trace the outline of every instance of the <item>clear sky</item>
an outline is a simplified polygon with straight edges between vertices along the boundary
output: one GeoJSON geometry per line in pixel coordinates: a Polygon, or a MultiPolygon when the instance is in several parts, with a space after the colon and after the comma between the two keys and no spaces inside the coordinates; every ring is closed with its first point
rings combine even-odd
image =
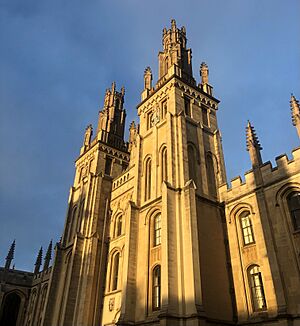
{"type": "Polygon", "coordinates": [[[123,84],[126,89],[125,105],[127,110],[127,126],[136,116],[136,110],[143,84],[143,73],[146,66],[152,66],[155,81],[157,77],[157,55],[161,47],[162,27],[169,27],[171,18],[175,18],[179,26],[186,25],[188,45],[193,51],[193,68],[195,77],[199,82],[199,65],[204,60],[210,67],[210,82],[214,87],[214,95],[221,100],[218,115],[219,124],[222,134],[228,180],[250,169],[250,161],[245,146],[245,127],[248,118],[254,124],[263,149],[263,161],[268,161],[285,152],[290,156],[292,149],[299,145],[296,130],[292,125],[289,104],[291,91],[300,100],[300,22],[299,18],[300,4],[299,0],[184,0],[151,1],[131,0],[47,1],[25,0],[1,0],[0,5],[0,183],[0,265],[3,265],[10,243],[16,238],[15,264],[17,269],[32,270],[37,252],[41,245],[45,248],[50,240],[59,241],[65,218],[69,188],[72,184],[74,173],[74,161],[79,153],[86,125],[90,123],[96,124],[98,111],[102,107],[105,89],[115,80],[119,89],[123,84]]]}

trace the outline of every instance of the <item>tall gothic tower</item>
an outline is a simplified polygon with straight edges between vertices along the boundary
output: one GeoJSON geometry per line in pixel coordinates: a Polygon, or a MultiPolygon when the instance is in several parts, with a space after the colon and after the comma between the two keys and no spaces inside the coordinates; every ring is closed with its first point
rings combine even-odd
{"type": "Polygon", "coordinates": [[[156,85],[152,87],[152,73],[149,67],[145,70],[141,104],[137,107],[140,124],[131,123],[129,145],[124,144],[125,112],[123,108],[124,90],[116,91],[115,84],[105,93],[104,108],[100,111],[96,136],[92,139],[92,126],[87,127],[79,157],[76,161],[76,171],[74,184],[70,192],[69,205],[63,237],[57,248],[44,322],[44,326],[150,325],[199,325],[213,319],[220,323],[232,320],[234,312],[229,264],[223,206],[218,201],[218,186],[226,182],[225,170],[219,129],[217,123],[218,100],[214,97],[208,80],[209,70],[205,62],[200,65],[201,82],[197,84],[193,76],[191,50],[187,48],[186,28],[177,29],[176,22],[172,20],[170,29],[163,29],[163,51],[159,53],[159,78],[156,85]]]}
{"type": "Polygon", "coordinates": [[[80,155],[75,164],[76,170],[74,183],[70,190],[69,203],[63,235],[61,241],[57,246],[55,259],[46,309],[44,325],[75,325],[100,325],[101,303],[103,296],[103,285],[105,281],[108,237],[110,224],[110,210],[109,205],[111,196],[112,180],[127,168],[129,160],[128,145],[124,143],[124,129],[126,112],[123,107],[125,90],[117,91],[114,82],[111,88],[106,91],[103,109],[99,113],[98,129],[94,138],[92,136],[93,130],[90,124],[86,129],[83,144],[80,151],[80,155]]]}

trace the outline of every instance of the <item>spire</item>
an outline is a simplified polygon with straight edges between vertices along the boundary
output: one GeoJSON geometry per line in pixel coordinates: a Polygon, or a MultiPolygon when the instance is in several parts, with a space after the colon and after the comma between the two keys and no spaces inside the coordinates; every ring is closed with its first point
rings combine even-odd
{"type": "Polygon", "coordinates": [[[40,267],[42,263],[42,257],[43,251],[42,247],[41,247],[38,253],[37,258],[35,264],[34,274],[38,274],[40,270],[40,267]]]}
{"type": "Polygon", "coordinates": [[[51,240],[48,247],[45,257],[44,262],[43,270],[47,270],[50,264],[50,263],[52,256],[52,240],[51,240]]]}
{"type": "Polygon", "coordinates": [[[246,137],[247,151],[249,151],[250,157],[252,164],[253,167],[258,167],[262,164],[262,160],[260,150],[262,150],[262,148],[260,144],[254,128],[251,124],[249,120],[246,129],[246,137]]]}
{"type": "Polygon", "coordinates": [[[297,130],[298,136],[300,139],[300,109],[299,102],[292,93],[291,95],[290,106],[291,107],[292,117],[292,122],[294,126],[295,126],[297,130]]]}
{"type": "Polygon", "coordinates": [[[10,269],[10,267],[11,263],[14,258],[15,246],[15,240],[14,240],[11,245],[8,253],[6,259],[5,269],[10,269]]]}

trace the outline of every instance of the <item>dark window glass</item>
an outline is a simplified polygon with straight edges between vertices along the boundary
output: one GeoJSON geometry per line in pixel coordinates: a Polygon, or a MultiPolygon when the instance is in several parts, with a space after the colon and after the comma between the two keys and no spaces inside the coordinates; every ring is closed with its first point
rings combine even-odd
{"type": "Polygon", "coordinates": [[[113,291],[117,289],[118,285],[119,267],[119,253],[118,253],[113,256],[112,269],[112,286],[111,290],[113,291]]]}
{"type": "Polygon", "coordinates": [[[105,167],[105,174],[107,175],[111,175],[112,159],[110,158],[106,158],[105,167]]]}
{"type": "Polygon", "coordinates": [[[206,108],[202,107],[202,119],[203,125],[208,126],[208,110],[206,108]]]}
{"type": "Polygon", "coordinates": [[[185,113],[188,117],[189,116],[191,115],[190,104],[190,99],[188,97],[184,97],[184,105],[185,113]]]}
{"type": "Polygon", "coordinates": [[[159,310],[161,305],[161,273],[160,266],[156,266],[154,270],[153,271],[153,279],[152,298],[152,304],[153,310],[159,310]]]}
{"type": "Polygon", "coordinates": [[[293,225],[295,230],[300,230],[300,194],[299,192],[295,192],[291,194],[290,194],[287,199],[289,209],[292,220],[293,225]]]}

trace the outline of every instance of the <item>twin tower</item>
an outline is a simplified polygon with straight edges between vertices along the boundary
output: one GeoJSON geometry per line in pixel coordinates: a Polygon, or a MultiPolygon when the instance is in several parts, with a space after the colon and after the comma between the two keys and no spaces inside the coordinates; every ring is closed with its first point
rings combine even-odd
{"type": "MultiPolygon", "coordinates": [[[[213,94],[213,88],[209,83],[209,70],[205,62],[200,65],[200,84],[193,77],[191,50],[187,48],[186,29],[176,27],[176,22],[172,20],[170,29],[163,29],[163,48],[159,55],[159,79],[153,86],[151,69],[146,67],[141,102],[137,107],[140,124],[131,123],[128,143],[124,141],[125,112],[124,107],[124,88],[118,91],[114,82],[105,94],[104,106],[99,115],[98,125],[94,136],[92,126],[87,127],[79,156],[76,161],[76,171],[74,183],[70,190],[68,210],[62,240],[57,245],[46,298],[40,313],[39,326],[157,325],[172,326],[252,324],[300,325],[300,232],[300,149],[294,150],[292,161],[281,155],[275,168],[261,160],[259,142],[250,122],[247,127],[247,144],[253,167],[247,174],[243,183],[240,178],[234,179],[228,189],[220,133],[217,122],[218,101],[213,94]]],[[[291,102],[294,123],[299,131],[300,115],[298,102],[293,96],[291,102]]],[[[36,296],[33,303],[30,297],[27,313],[32,318],[23,325],[38,325],[34,318],[34,305],[39,301],[36,296]]]]}

